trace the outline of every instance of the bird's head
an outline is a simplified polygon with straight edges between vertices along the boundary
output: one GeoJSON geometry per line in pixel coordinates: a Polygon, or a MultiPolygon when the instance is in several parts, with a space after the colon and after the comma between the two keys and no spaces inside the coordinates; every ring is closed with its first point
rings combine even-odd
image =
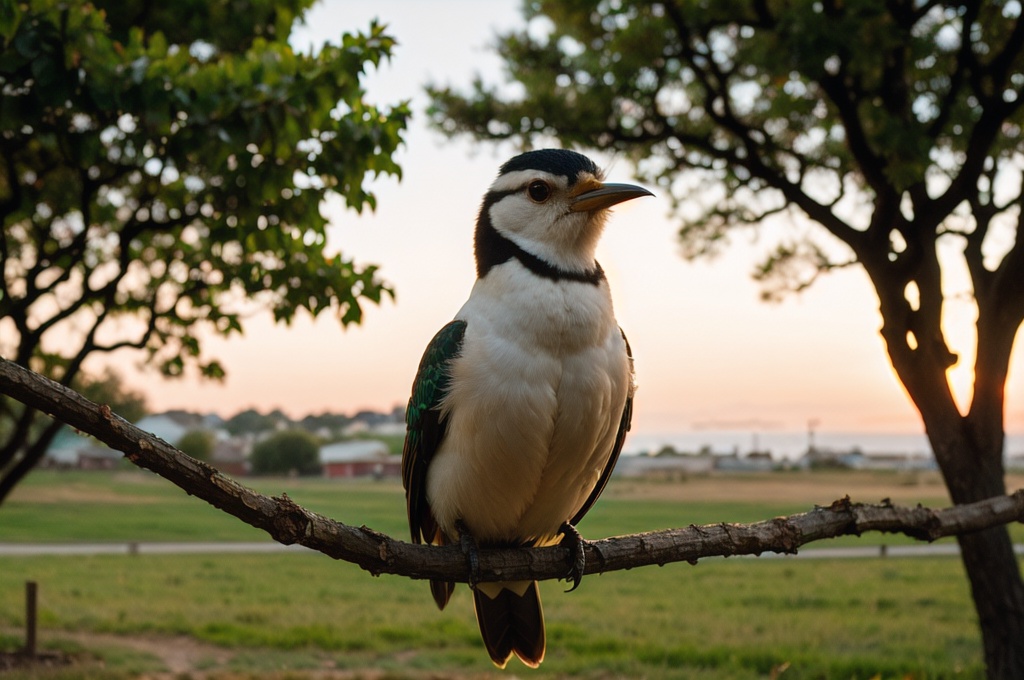
{"type": "Polygon", "coordinates": [[[487,268],[480,265],[494,254],[482,251],[492,249],[504,239],[555,267],[571,272],[584,272],[594,268],[594,254],[607,217],[608,208],[630,199],[653,194],[640,186],[604,183],[602,171],[587,156],[565,149],[544,149],[525,153],[508,160],[501,168],[498,176],[485,196],[478,219],[476,243],[478,270],[483,275],[487,268]]]}

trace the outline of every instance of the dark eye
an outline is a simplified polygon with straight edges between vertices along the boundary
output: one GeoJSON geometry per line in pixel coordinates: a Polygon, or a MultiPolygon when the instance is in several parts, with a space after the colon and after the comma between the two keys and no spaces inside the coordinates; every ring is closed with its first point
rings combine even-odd
{"type": "Polygon", "coordinates": [[[544,181],[540,180],[536,180],[529,185],[527,190],[529,198],[536,203],[542,203],[548,199],[551,193],[550,186],[544,181]]]}

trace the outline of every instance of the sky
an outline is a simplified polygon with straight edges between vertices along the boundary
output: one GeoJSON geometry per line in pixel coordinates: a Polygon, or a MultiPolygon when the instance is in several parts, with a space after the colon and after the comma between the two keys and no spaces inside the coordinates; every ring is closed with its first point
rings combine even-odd
{"type": "MultiPolygon", "coordinates": [[[[221,360],[229,376],[220,384],[191,376],[170,382],[149,371],[125,370],[128,383],[146,392],[152,409],[186,408],[229,416],[249,406],[263,411],[279,408],[294,417],[327,411],[389,410],[406,402],[422,351],[435,332],[454,316],[467,297],[475,279],[471,237],[480,200],[502,163],[517,152],[512,146],[479,145],[466,139],[450,140],[427,128],[425,84],[432,83],[466,88],[478,72],[490,83],[505,82],[501,63],[491,48],[498,33],[523,26],[518,0],[326,0],[315,6],[293,36],[292,45],[303,52],[326,41],[337,42],[344,31],[364,30],[378,17],[398,41],[393,58],[365,80],[368,100],[380,106],[411,98],[414,115],[397,158],[404,171],[400,182],[390,177],[369,183],[379,202],[376,212],[356,213],[334,199],[321,207],[330,220],[328,248],[381,267],[379,274],[396,289],[396,300],[366,304],[363,325],[343,330],[335,318],[301,316],[289,326],[275,326],[267,313],[249,318],[244,337],[205,339],[204,353],[221,360]]],[[[716,259],[687,262],[681,257],[668,198],[663,195],[616,206],[597,255],[609,278],[617,316],[633,347],[638,384],[632,431],[640,436],[682,431],[801,432],[813,418],[819,431],[920,434],[920,419],[891,368],[881,337],[877,298],[864,272],[856,266],[826,275],[805,292],[777,304],[761,303],[760,290],[749,274],[767,249],[766,238],[742,234],[716,259]]],[[[961,294],[948,308],[946,331],[962,360],[949,374],[960,403],[969,398],[973,351],[972,308],[961,294]]],[[[1007,389],[1007,430],[1024,433],[1024,351],[1019,337],[1007,389]]],[[[591,154],[613,182],[634,181],[628,161],[591,154]]],[[[962,292],[963,282],[952,276],[949,292],[962,292]]],[[[955,260],[955,243],[947,252],[955,260]]]]}

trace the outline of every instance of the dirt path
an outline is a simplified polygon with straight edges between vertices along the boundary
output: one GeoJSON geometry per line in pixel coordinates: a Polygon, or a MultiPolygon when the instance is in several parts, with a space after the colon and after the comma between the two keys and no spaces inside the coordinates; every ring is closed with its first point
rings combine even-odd
{"type": "MultiPolygon", "coordinates": [[[[126,650],[151,656],[163,663],[164,671],[146,675],[154,680],[170,679],[185,674],[193,674],[200,669],[223,668],[234,657],[234,652],[187,636],[153,636],[149,635],[129,636],[89,632],[55,631],[40,631],[40,643],[45,647],[47,642],[71,642],[102,658],[105,650],[126,650]]],[[[24,632],[15,628],[2,631],[13,636],[21,636],[24,632]]]]}
{"type": "MultiPolygon", "coordinates": [[[[325,658],[323,667],[318,669],[305,668],[276,671],[272,670],[247,668],[244,661],[240,664],[242,668],[232,667],[234,658],[251,656],[252,650],[241,648],[225,648],[185,636],[121,635],[87,632],[55,631],[40,631],[40,644],[45,647],[47,642],[70,642],[82,647],[86,654],[74,662],[87,666],[93,663],[89,657],[101,659],[106,655],[129,651],[150,656],[159,661],[163,669],[138,673],[139,680],[219,680],[240,677],[268,680],[375,680],[406,678],[410,680],[467,680],[493,677],[489,675],[465,675],[446,672],[394,671],[386,672],[375,668],[353,669],[337,669],[332,659],[325,658]]],[[[3,634],[19,637],[24,633],[21,629],[0,629],[3,634]]],[[[94,673],[84,669],[84,677],[93,677],[94,673]]],[[[409,652],[399,656],[409,656],[409,652]]]]}

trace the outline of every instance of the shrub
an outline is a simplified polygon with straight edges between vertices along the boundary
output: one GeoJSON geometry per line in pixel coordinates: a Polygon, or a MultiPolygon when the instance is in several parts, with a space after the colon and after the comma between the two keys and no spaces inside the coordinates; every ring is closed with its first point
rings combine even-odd
{"type": "Polygon", "coordinates": [[[208,462],[211,461],[213,452],[216,442],[216,438],[213,432],[206,430],[190,430],[183,435],[177,444],[177,448],[196,459],[208,462]]]}
{"type": "Polygon", "coordinates": [[[257,475],[281,474],[317,475],[322,471],[319,459],[319,442],[314,436],[302,430],[287,430],[275,434],[256,445],[251,456],[252,472],[257,475]]]}

